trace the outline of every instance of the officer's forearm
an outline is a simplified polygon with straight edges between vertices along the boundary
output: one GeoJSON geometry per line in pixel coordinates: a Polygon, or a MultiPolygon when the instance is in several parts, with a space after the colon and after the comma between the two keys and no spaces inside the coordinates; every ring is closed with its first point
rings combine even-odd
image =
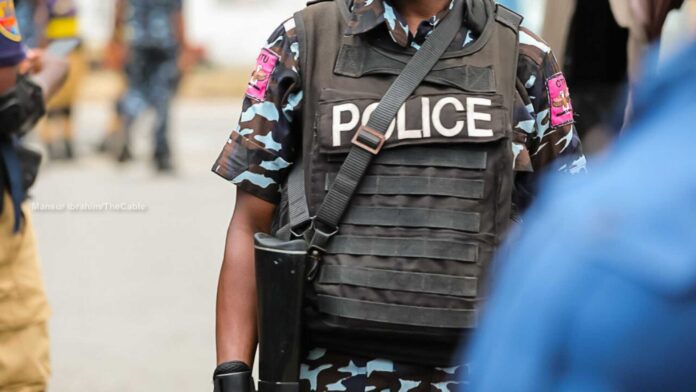
{"type": "Polygon", "coordinates": [[[124,38],[124,33],[123,35],[124,27],[124,23],[125,5],[125,0],[117,0],[115,5],[114,16],[112,37],[112,41],[121,42],[124,38]]]}
{"type": "Polygon", "coordinates": [[[257,340],[256,284],[255,277],[253,235],[257,232],[269,232],[274,208],[272,205],[243,192],[239,192],[235,212],[228,231],[226,249],[218,287],[217,312],[217,355],[218,363],[230,361],[242,361],[251,366],[253,362],[257,340]]]}
{"type": "Polygon", "coordinates": [[[217,307],[217,355],[218,363],[235,360],[240,360],[251,366],[256,344],[256,283],[254,278],[253,255],[253,234],[235,228],[232,224],[229,230],[224,262],[221,270],[218,288],[217,307]]]}

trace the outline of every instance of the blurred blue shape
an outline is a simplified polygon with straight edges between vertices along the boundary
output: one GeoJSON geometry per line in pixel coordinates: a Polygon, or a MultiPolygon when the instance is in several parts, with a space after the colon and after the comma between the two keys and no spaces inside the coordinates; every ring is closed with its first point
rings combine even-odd
{"type": "Polygon", "coordinates": [[[587,177],[554,178],[547,184],[538,202],[530,211],[525,225],[502,251],[493,284],[493,291],[469,354],[472,391],[579,391],[696,390],[696,245],[696,48],[695,43],[636,93],[636,123],[602,164],[594,166],[587,177]]]}
{"type": "Polygon", "coordinates": [[[497,2],[504,5],[509,8],[518,12],[522,12],[521,11],[519,4],[519,0],[501,0],[497,1],[497,2]]]}
{"type": "Polygon", "coordinates": [[[36,35],[36,29],[34,21],[34,16],[36,8],[32,0],[22,0],[20,1],[15,1],[15,10],[24,45],[30,48],[36,48],[38,45],[38,38],[36,35]]]}

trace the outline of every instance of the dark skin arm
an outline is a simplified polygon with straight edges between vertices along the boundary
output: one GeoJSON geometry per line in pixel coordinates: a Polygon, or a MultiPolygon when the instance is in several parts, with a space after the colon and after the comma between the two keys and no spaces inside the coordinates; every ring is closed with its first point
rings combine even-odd
{"type": "Polygon", "coordinates": [[[126,0],[116,0],[114,15],[113,26],[112,41],[119,41],[119,42],[123,40],[124,18],[125,11],[126,7],[126,0]]]}
{"type": "Polygon", "coordinates": [[[190,46],[187,39],[186,28],[186,24],[184,14],[181,10],[172,14],[172,20],[173,30],[180,49],[178,63],[179,68],[181,72],[186,73],[192,69],[202,58],[203,54],[201,50],[195,47],[190,46]]]}
{"type": "Polygon", "coordinates": [[[270,233],[275,206],[239,189],[237,193],[235,210],[228,230],[224,258],[218,285],[216,330],[217,344],[217,360],[218,364],[230,361],[241,361],[251,366],[253,362],[257,343],[257,330],[256,287],[253,236],[259,232],[270,233]]]}
{"type": "Polygon", "coordinates": [[[124,18],[126,7],[126,0],[116,0],[114,12],[113,29],[111,39],[106,48],[104,56],[104,66],[109,69],[120,71],[122,70],[125,62],[127,48],[126,48],[124,43],[125,39],[124,35],[125,25],[124,18]]]}
{"type": "Polygon", "coordinates": [[[174,33],[176,37],[178,43],[181,48],[186,48],[188,45],[186,39],[185,21],[182,11],[176,11],[172,16],[172,21],[174,28],[174,33]]]}

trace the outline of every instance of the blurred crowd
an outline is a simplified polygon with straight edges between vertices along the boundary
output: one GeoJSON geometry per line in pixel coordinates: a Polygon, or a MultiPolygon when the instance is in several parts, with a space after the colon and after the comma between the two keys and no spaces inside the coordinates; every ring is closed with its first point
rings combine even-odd
{"type": "MultiPolygon", "coordinates": [[[[657,67],[657,61],[642,61],[647,56],[659,53],[663,29],[670,13],[690,6],[682,0],[595,0],[589,1],[558,0],[545,2],[543,22],[539,29],[540,34],[554,51],[572,89],[573,106],[576,113],[576,124],[588,153],[597,153],[626,126],[630,123],[632,109],[630,88],[642,80],[642,75],[656,70],[643,67],[657,67]],[[616,116],[616,112],[623,112],[625,116],[616,116]]],[[[500,1],[522,12],[530,7],[529,2],[517,1],[500,1]]],[[[687,41],[688,33],[684,31],[677,41],[687,41]]],[[[686,26],[682,22],[678,27],[682,31],[686,26]]]]}
{"type": "MultiPolygon", "coordinates": [[[[131,135],[134,122],[146,109],[151,108],[157,113],[153,133],[153,158],[157,171],[168,172],[173,170],[169,137],[169,120],[171,103],[183,74],[203,58],[203,50],[188,44],[185,31],[185,20],[181,1],[132,2],[115,0],[112,36],[104,52],[102,65],[122,75],[124,88],[116,104],[113,119],[107,127],[107,133],[99,147],[100,151],[114,153],[118,162],[123,163],[132,160],[131,147],[131,135]]],[[[69,54],[71,72],[61,91],[47,103],[48,118],[40,125],[39,133],[51,159],[74,159],[74,127],[72,115],[73,107],[78,96],[80,83],[88,70],[87,63],[80,36],[78,7],[73,0],[17,0],[17,14],[26,44],[29,48],[43,50],[58,41],[76,41],[79,46],[69,54]]]]}
{"type": "MultiPolygon", "coordinates": [[[[689,368],[696,358],[696,345],[689,335],[696,316],[694,302],[696,253],[693,249],[695,226],[696,164],[693,159],[696,104],[696,54],[692,46],[658,76],[656,54],[668,13],[689,4],[689,0],[548,0],[541,34],[558,56],[570,85],[578,129],[590,151],[601,152],[611,141],[620,140],[610,159],[592,168],[579,193],[567,199],[559,190],[569,185],[552,179],[542,197],[560,201],[529,213],[530,230],[508,247],[480,337],[472,352],[474,362],[482,364],[472,385],[479,390],[693,390],[696,384],[689,368]],[[550,247],[537,254],[531,244],[535,237],[572,237],[571,245],[550,247]],[[553,209],[571,209],[567,222],[552,221],[553,209]],[[575,321],[565,312],[570,308],[583,312],[575,321]],[[514,303],[516,312],[502,311],[514,303]],[[503,329],[507,325],[520,326],[513,331],[503,329]]],[[[152,132],[152,163],[159,174],[173,172],[174,162],[169,133],[172,100],[176,94],[181,77],[204,58],[204,50],[188,42],[182,0],[116,0],[112,37],[104,53],[102,65],[123,75],[123,92],[115,103],[113,117],[99,149],[121,164],[132,160],[131,143],[134,122],[145,110],[153,109],[157,117],[152,132]]],[[[46,117],[37,110],[37,132],[51,160],[76,159],[74,111],[80,85],[89,69],[79,29],[79,9],[72,0],[14,0],[16,10],[10,10],[12,1],[0,0],[0,20],[7,25],[9,18],[16,19],[27,51],[19,72],[42,80],[48,70],[60,73],[60,66],[71,68],[66,78],[52,76],[44,87],[46,117]]],[[[12,264],[15,269],[23,268],[24,294],[12,297],[13,305],[0,296],[0,391],[44,391],[50,372],[46,326],[49,312],[44,297],[28,210],[20,208],[35,174],[28,173],[30,184],[3,179],[11,185],[5,193],[0,242],[0,267],[12,264]]],[[[527,1],[500,1],[521,10],[527,1]]],[[[20,144],[20,134],[12,136],[12,143],[20,144]]]]}
{"type": "MultiPolygon", "coordinates": [[[[0,9],[0,187],[2,191],[0,223],[0,391],[45,391],[50,372],[48,328],[47,324],[50,312],[40,271],[30,212],[26,202],[28,193],[36,178],[41,161],[41,154],[23,145],[23,138],[36,126],[51,160],[75,160],[75,137],[74,110],[81,82],[88,68],[79,28],[79,9],[73,0],[1,0],[0,9]]],[[[177,0],[116,0],[112,39],[105,56],[105,65],[125,74],[125,89],[114,106],[114,119],[101,147],[102,152],[113,154],[116,161],[123,163],[131,160],[130,137],[134,121],[148,108],[154,109],[157,119],[153,132],[153,162],[158,173],[173,172],[169,135],[170,106],[181,76],[202,58],[202,50],[187,45],[182,2],[177,0]]]]}

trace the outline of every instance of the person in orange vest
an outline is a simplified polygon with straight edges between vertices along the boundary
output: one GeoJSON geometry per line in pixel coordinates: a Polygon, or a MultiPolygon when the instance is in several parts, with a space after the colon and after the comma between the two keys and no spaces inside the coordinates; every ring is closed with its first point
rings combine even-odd
{"type": "Polygon", "coordinates": [[[0,0],[0,392],[45,392],[50,374],[48,322],[50,312],[42,280],[30,210],[25,202],[28,189],[35,178],[39,159],[36,154],[21,146],[21,139],[45,113],[44,103],[60,85],[67,73],[67,62],[36,51],[27,52],[23,46],[14,6],[12,0],[0,0]]]}

